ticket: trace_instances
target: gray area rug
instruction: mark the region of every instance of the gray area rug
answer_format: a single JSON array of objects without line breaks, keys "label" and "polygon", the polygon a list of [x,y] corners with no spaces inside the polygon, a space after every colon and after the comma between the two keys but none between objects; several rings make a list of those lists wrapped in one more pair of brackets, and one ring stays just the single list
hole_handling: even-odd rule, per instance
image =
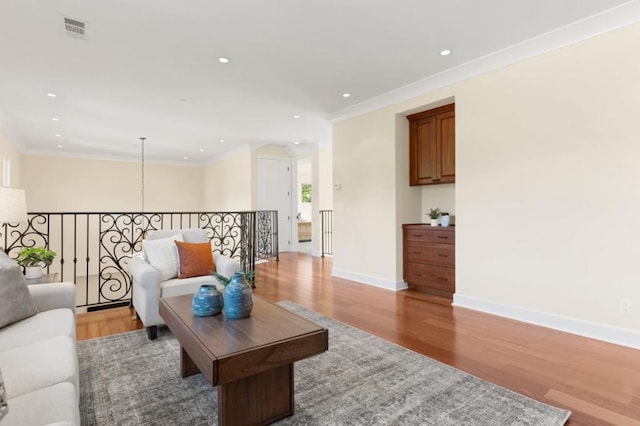
[{"label": "gray area rug", "polygon": [[[571,412],[544,404],[477,378],[367,333],[303,308],[291,302],[279,302],[280,305],[329,329],[329,352],[295,363],[295,415],[277,423],[284,425],[564,425]],[[179,377],[179,344],[167,328],[160,328],[158,340],[149,341],[144,330],[78,342],[81,384],[80,408],[83,425],[217,425],[217,392],[199,374],[183,379]]]}]

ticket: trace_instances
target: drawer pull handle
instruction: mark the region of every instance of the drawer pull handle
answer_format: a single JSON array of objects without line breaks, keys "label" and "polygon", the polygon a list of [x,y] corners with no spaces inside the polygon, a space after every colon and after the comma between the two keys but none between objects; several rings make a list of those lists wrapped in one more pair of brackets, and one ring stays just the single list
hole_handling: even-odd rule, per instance
[{"label": "drawer pull handle", "polygon": [[418,238],[422,237],[422,235],[420,234],[414,234],[411,236]]},{"label": "drawer pull handle", "polygon": [[445,254],[438,254],[438,257],[445,257],[445,258],[449,256]]},{"label": "drawer pull handle", "polygon": [[443,239],[448,239],[448,236],[439,236],[436,238]]},{"label": "drawer pull handle", "polygon": [[416,277],[422,277],[422,274],[415,274]]},{"label": "drawer pull handle", "polygon": [[423,253],[420,251],[414,251],[411,253],[419,255]]},{"label": "drawer pull handle", "polygon": [[438,278],[440,281],[447,282],[448,282],[448,279],[444,277],[440,277]]}]

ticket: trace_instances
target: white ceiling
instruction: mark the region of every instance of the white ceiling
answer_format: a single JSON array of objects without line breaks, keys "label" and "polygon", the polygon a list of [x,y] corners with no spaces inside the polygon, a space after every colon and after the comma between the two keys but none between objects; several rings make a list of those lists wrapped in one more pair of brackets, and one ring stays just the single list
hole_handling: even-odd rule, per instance
[{"label": "white ceiling", "polygon": [[[201,164],[247,144],[330,143],[331,126],[327,118],[339,118],[344,112],[363,111],[384,102],[384,94],[529,40],[540,35],[618,6],[637,8],[637,1],[605,0],[267,0],[109,0],[0,0],[0,130],[25,152],[100,158],[138,159],[140,150],[139,136],[146,136],[145,150],[149,160]],[[86,40],[73,39],[65,34],[63,20],[65,16],[89,22]],[[218,56],[230,57],[230,64],[219,64]],[[452,55],[440,56],[442,49],[451,49]],[[602,27],[593,27],[593,33],[603,31]]]}]

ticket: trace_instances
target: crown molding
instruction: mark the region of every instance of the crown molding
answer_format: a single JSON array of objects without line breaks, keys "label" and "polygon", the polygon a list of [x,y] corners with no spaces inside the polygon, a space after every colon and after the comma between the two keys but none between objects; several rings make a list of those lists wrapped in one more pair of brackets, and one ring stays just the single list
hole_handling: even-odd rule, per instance
[{"label": "crown molding", "polygon": [[[65,152],[45,150],[37,150],[28,149],[20,151],[24,155],[41,156],[62,158],[105,161],[109,161],[129,163],[140,163],[141,161],[140,157],[136,158],[124,156],[110,155],[84,154],[73,152]],[[145,157],[145,164],[152,164],[176,166],[187,167],[202,167],[203,163],[183,162],[161,160]]]},{"label": "crown molding", "polygon": [[383,94],[330,114],[325,117],[330,123],[335,123],[388,106],[473,77],[579,42],[613,30],[640,22],[640,0],[633,0],[614,8],[575,22],[460,65]]}]

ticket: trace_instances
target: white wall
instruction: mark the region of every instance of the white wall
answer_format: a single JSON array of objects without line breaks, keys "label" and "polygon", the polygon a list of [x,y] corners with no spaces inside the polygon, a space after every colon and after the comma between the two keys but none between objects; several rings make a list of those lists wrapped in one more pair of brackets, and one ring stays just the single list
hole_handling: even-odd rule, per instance
[{"label": "white wall", "polygon": [[[29,211],[63,212],[136,211],[141,211],[141,167],[139,163],[32,155],[24,154],[22,164],[22,181],[26,192]],[[147,163],[145,167],[145,208],[146,212],[169,211],[202,211],[202,196],[202,167],[178,166]]]},{"label": "white wall", "polygon": [[[403,270],[397,259],[400,225],[393,216],[409,198],[403,190],[389,185],[403,166],[390,160],[409,140],[394,117],[430,107],[447,98],[456,99],[456,188],[421,189],[421,208],[404,215],[403,220],[425,222],[424,211],[434,205],[456,210],[456,303],[537,322],[604,339],[640,347],[640,288],[636,266],[640,248],[636,241],[640,230],[640,192],[635,187],[640,180],[640,125],[640,61],[631,53],[640,50],[640,23],[416,97],[408,101],[334,124],[334,179],[344,187],[336,193],[334,223],[334,266],[340,274],[359,278],[372,284],[396,279]],[[632,300],[633,314],[619,314],[619,299],[624,297]],[[396,193],[403,193],[402,201],[394,201]]]}]

